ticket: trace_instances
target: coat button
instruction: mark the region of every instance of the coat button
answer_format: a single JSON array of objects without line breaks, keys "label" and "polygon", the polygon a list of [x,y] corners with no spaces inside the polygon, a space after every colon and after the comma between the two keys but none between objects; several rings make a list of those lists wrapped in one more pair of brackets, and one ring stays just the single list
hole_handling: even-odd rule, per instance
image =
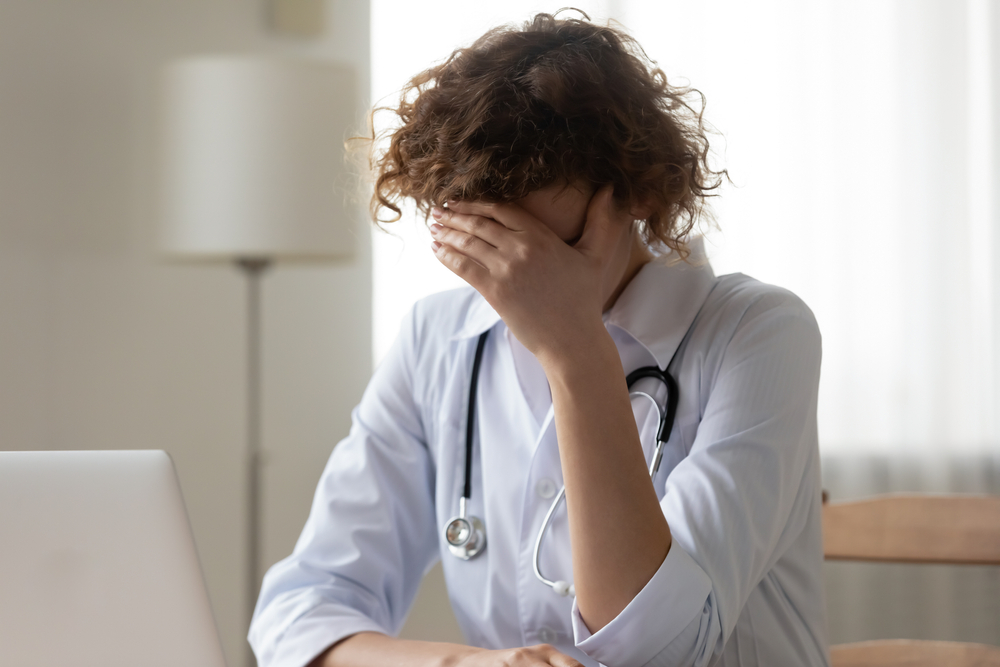
[{"label": "coat button", "polygon": [[555,482],[551,479],[547,478],[540,478],[536,484],[535,491],[538,496],[543,499],[552,499],[556,494],[557,490]]},{"label": "coat button", "polygon": [[558,638],[557,632],[547,627],[543,627],[538,630],[538,637],[541,643],[546,644],[554,644]]}]

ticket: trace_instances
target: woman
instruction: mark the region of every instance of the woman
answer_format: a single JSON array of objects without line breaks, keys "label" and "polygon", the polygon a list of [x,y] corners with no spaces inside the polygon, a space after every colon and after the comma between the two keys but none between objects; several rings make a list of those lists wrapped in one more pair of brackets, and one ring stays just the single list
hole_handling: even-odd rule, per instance
[{"label": "woman", "polygon": [[[820,492],[816,424],[820,339],[812,313],[796,296],[741,275],[715,277],[690,231],[722,175],[707,166],[708,145],[700,117],[685,101],[689,91],[671,87],[628,36],[613,28],[541,14],[521,28],[498,28],[411,81],[396,112],[401,122],[384,152],[375,153],[374,217],[408,197],[432,217],[435,257],[472,286],[426,298],[415,306],[353,415],[352,433],[334,450],[317,490],[311,514],[293,554],[267,572],[249,639],[263,666],[493,665],[827,665],[821,570]],[[422,575],[441,557],[452,605],[470,646],[396,640]],[[632,401],[626,375],[644,366],[665,370],[677,382],[676,411],[657,471],[648,473],[666,387],[643,379],[632,388],[646,392]]]}]

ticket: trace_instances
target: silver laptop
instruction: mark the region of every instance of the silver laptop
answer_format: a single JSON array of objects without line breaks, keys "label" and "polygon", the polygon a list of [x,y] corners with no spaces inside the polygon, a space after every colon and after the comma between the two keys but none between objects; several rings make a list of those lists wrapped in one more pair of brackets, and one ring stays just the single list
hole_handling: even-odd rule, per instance
[{"label": "silver laptop", "polygon": [[0,664],[4,667],[118,666],[225,667],[224,659],[173,464],[163,451],[0,452]]}]

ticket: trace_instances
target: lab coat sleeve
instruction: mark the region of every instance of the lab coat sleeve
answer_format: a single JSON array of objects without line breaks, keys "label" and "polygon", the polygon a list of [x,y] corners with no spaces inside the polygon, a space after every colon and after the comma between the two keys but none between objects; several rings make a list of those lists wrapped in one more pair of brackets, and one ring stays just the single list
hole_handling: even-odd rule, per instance
[{"label": "lab coat sleeve", "polygon": [[416,349],[414,314],[410,313],[391,352],[376,371],[352,417],[352,427],[348,436],[335,447],[319,482],[307,522],[291,555],[272,567],[265,576],[248,637],[261,667],[302,667],[332,644],[362,630],[398,634],[423,576],[438,555],[433,500],[433,465],[425,442],[419,407],[413,393]]},{"label": "lab coat sleeve", "polygon": [[753,302],[743,314],[721,358],[690,453],[670,472],[661,505],[672,534],[672,545],[660,569],[620,614],[596,633],[590,633],[574,602],[573,623],[577,647],[609,667],[709,665],[720,655],[752,590],[756,587],[804,527],[814,500],[815,484],[807,479],[810,458],[817,454],[816,412],[821,349],[819,332],[810,310],[792,294],[776,290]]}]

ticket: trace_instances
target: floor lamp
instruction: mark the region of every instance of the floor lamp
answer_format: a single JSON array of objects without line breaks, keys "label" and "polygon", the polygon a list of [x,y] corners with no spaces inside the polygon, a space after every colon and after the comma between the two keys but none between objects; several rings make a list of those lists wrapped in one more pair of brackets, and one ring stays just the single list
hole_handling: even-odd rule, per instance
[{"label": "floor lamp", "polygon": [[251,614],[257,596],[260,572],[261,398],[260,280],[265,270],[277,260],[344,260],[353,254],[354,239],[344,205],[344,192],[334,188],[339,176],[343,176],[344,153],[343,142],[357,107],[352,70],[326,62],[284,58],[220,57],[189,58],[172,63],[164,72],[163,100],[162,239],[164,252],[176,259],[234,263],[247,278],[248,355],[247,424],[248,596]]}]

